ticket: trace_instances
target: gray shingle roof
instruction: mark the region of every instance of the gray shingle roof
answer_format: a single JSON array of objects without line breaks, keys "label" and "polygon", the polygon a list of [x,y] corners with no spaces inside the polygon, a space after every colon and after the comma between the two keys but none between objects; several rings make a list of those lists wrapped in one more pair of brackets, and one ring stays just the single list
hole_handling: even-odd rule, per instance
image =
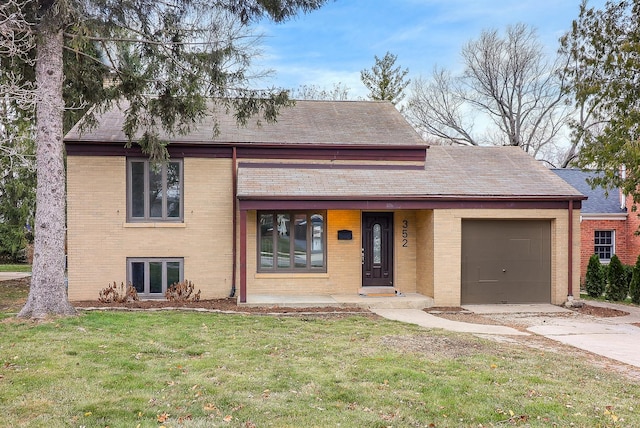
[{"label": "gray shingle roof", "polygon": [[309,166],[261,165],[257,167],[248,165],[240,167],[238,179],[238,197],[248,199],[288,197],[346,198],[394,197],[511,198],[530,198],[537,199],[561,197],[579,198],[583,195],[517,147],[457,147],[435,146],[428,149],[425,170],[382,169],[378,167],[348,169],[343,166],[330,169]]},{"label": "gray shingle roof", "polygon": [[626,213],[626,210],[621,208],[618,189],[609,190],[608,196],[605,188],[601,187],[592,188],[586,179],[596,176],[598,173],[594,171],[586,171],[575,169],[553,169],[552,171],[572,186],[588,197],[588,199],[582,203],[581,213],[586,214],[619,214]]},{"label": "gray shingle roof", "polygon": [[[293,108],[282,108],[276,123],[257,123],[256,119],[250,120],[246,126],[238,126],[233,116],[221,110],[208,115],[189,134],[172,136],[161,134],[162,138],[175,143],[266,143],[272,144],[301,143],[366,145],[373,144],[396,145],[427,145],[390,102],[352,101],[297,101]],[[64,137],[67,142],[83,141],[90,142],[126,142],[127,140],[122,130],[124,117],[123,112],[128,106],[121,102],[121,108],[116,107],[98,117],[98,126],[85,134],[81,134],[77,125]],[[213,136],[214,116],[219,122],[219,135]]]}]

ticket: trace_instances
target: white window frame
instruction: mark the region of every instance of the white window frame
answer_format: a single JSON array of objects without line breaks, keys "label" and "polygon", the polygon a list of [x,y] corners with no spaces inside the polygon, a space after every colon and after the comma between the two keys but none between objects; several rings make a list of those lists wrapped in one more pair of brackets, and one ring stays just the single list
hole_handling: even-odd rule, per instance
[{"label": "white window frame", "polygon": [[[132,263],[144,263],[144,283],[142,292],[138,291],[138,295],[141,297],[152,298],[164,298],[164,295],[167,289],[171,284],[167,284],[167,262],[179,262],[179,281],[184,282],[184,258],[168,258],[146,257],[131,257],[127,259],[127,282],[133,284],[133,272]],[[160,293],[150,293],[150,262],[162,262],[162,289]]]},{"label": "white window frame", "polygon": [[[152,163],[147,158],[127,158],[127,222],[184,222],[184,162],[180,159],[171,159],[167,163],[177,163],[180,169],[179,180],[180,205],[178,217],[167,217],[167,164],[161,165],[163,188],[162,213],[162,217],[151,217],[149,195],[150,190],[149,175],[150,168],[152,168]],[[144,212],[144,217],[133,217],[133,183],[132,164],[138,162],[144,163],[144,190],[143,194]]]},{"label": "white window frame", "polygon": [[[598,247],[610,247],[610,254],[612,257],[615,253],[615,230],[594,230],[594,237],[593,235],[594,243],[594,254],[598,255],[600,262],[608,264],[611,258],[605,258],[601,257],[601,253],[595,250]],[[611,244],[600,244],[596,243],[596,238],[597,240],[596,234],[601,232],[611,233]]]}]

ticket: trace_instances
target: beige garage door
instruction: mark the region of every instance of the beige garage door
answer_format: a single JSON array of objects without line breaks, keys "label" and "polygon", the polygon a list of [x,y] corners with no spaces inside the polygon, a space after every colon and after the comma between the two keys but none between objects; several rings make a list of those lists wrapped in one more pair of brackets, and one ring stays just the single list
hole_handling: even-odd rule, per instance
[{"label": "beige garage door", "polygon": [[501,303],[551,303],[551,221],[509,220],[462,220],[462,271],[461,300],[462,304]]}]

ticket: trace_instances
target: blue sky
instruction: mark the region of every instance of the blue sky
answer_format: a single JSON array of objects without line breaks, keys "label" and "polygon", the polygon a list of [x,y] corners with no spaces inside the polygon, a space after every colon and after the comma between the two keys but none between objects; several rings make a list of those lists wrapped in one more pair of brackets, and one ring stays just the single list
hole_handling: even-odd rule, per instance
[{"label": "blue sky", "polygon": [[[559,37],[570,29],[572,20],[578,17],[580,0],[334,0],[330,1],[320,9],[282,24],[259,23],[258,28],[264,35],[263,56],[255,61],[256,66],[275,70],[275,75],[260,83],[294,90],[301,85],[313,85],[330,90],[338,82],[349,88],[351,97],[366,97],[368,93],[360,81],[360,70],[373,67],[374,56],[383,57],[387,51],[397,55],[396,65],[409,69],[408,78],[429,77],[435,65],[456,71],[462,68],[459,54],[462,46],[471,39],[476,39],[483,29],[503,30],[509,25],[521,22],[532,25],[537,29],[540,40],[551,54],[557,50]],[[589,5],[601,8],[606,0],[589,0]]]}]

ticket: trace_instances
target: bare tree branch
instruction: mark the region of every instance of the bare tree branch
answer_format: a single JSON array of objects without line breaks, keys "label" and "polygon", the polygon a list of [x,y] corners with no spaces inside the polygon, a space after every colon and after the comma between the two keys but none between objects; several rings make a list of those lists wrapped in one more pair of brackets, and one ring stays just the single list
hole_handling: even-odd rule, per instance
[{"label": "bare tree branch", "polygon": [[[453,76],[447,71],[435,69],[429,81],[418,79],[413,87],[413,93],[409,101],[409,117],[416,127],[427,134],[452,143],[478,145],[485,144],[518,146],[537,157],[545,157],[548,150],[557,143],[559,134],[566,122],[569,113],[562,88],[562,81],[557,70],[561,68],[560,63],[548,61],[533,29],[523,24],[507,27],[505,36],[501,36],[496,30],[483,31],[478,39],[468,42],[463,48],[461,54],[466,70],[459,76]],[[482,130],[474,130],[474,125]]]}]

